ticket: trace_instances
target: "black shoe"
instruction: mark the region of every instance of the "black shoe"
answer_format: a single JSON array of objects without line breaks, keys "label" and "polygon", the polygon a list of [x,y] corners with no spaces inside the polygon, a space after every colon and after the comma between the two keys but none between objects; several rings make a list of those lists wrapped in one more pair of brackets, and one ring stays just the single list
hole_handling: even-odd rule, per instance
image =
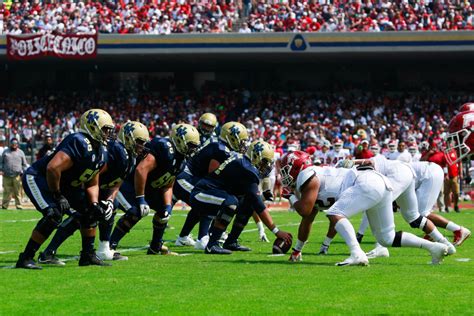
[{"label": "black shoe", "polygon": [[454,209],[455,212],[460,213],[459,206],[455,206]]},{"label": "black shoe", "polygon": [[111,266],[111,264],[105,262],[96,256],[95,250],[94,250],[90,252],[86,252],[82,251],[81,250],[79,262],[79,266],[87,266],[91,265],[106,266]]},{"label": "black shoe", "polygon": [[356,238],[359,244],[361,244],[362,240],[364,236],[363,234],[357,233],[356,236]]},{"label": "black shoe", "polygon": [[20,253],[19,258],[15,266],[17,268],[29,269],[34,270],[41,270],[42,268],[42,267],[37,265],[35,261],[31,258],[26,258],[23,253]]},{"label": "black shoe", "polygon": [[235,241],[231,243],[227,243],[227,242],[223,244],[223,248],[228,250],[235,251],[242,251],[244,252],[251,251],[251,249],[247,247],[243,246],[238,243],[238,241]]},{"label": "black shoe", "polygon": [[444,211],[445,209],[445,213],[449,213],[449,208],[447,207],[445,207]]},{"label": "black shoe", "polygon": [[113,259],[115,261],[124,261],[128,260],[128,257],[126,256],[124,256],[117,252],[114,252]]},{"label": "black shoe", "polygon": [[167,246],[164,246],[162,243],[161,246],[155,248],[155,247],[150,246],[147,251],[147,255],[166,255],[170,253],[170,252]]},{"label": "black shoe", "polygon": [[56,257],[54,252],[52,253],[41,252],[38,257],[38,262],[42,264],[48,264],[53,265],[64,266],[65,264],[66,263],[60,260]]},{"label": "black shoe", "polygon": [[206,246],[205,251],[206,254],[218,254],[223,255],[232,254],[232,251],[223,248],[218,245],[215,245],[211,246]]}]

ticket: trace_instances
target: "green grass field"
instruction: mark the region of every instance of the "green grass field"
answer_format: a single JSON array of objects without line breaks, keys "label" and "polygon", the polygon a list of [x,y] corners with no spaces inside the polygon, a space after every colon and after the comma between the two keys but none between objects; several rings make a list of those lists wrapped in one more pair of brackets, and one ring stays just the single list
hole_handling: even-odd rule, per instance
[{"label": "green grass field", "polygon": [[[129,261],[113,262],[113,267],[79,267],[75,259],[80,249],[80,237],[78,232],[59,249],[59,257],[70,259],[65,267],[46,267],[41,271],[32,271],[11,269],[40,216],[37,211],[0,211],[0,314],[68,314],[111,313],[142,314],[146,313],[211,315],[246,314],[371,314],[474,315],[474,238],[467,240],[453,257],[447,257],[441,266],[431,266],[429,252],[417,249],[391,249],[391,258],[372,259],[369,267],[337,267],[333,264],[348,257],[346,246],[340,237],[336,237],[327,256],[316,255],[327,228],[327,219],[321,214],[317,215],[310,240],[304,250],[303,262],[294,264],[287,262],[288,256],[280,257],[271,256],[271,244],[258,242],[256,228],[252,220],[241,237],[242,244],[252,247],[253,251],[248,253],[235,253],[229,256],[209,256],[190,247],[175,247],[173,242],[179,232],[186,214],[182,211],[175,211],[165,236],[171,249],[183,256],[146,256],[144,248],[151,237],[151,216],[141,221],[121,243],[123,254],[129,256]],[[275,222],[282,228],[296,235],[299,218],[296,213],[272,212]],[[463,210],[462,214],[450,213],[447,217],[464,226],[474,229],[474,210]],[[363,243],[364,250],[371,250],[374,240],[372,236],[366,236]],[[411,230],[396,213],[397,229]],[[354,217],[351,222],[358,226],[361,217]]]}]

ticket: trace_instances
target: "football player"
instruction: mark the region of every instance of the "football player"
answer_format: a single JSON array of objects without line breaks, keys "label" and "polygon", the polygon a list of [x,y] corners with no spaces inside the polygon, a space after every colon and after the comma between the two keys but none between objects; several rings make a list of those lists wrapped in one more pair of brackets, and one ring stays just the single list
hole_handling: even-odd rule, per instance
[{"label": "football player", "polygon": [[284,185],[294,190],[294,194],[290,198],[290,203],[302,217],[298,233],[298,240],[289,261],[302,261],[301,252],[311,230],[312,223],[319,209],[328,208],[327,216],[337,232],[341,234],[349,248],[351,253],[350,257],[336,265],[342,266],[349,265],[368,265],[368,259],[357,241],[354,229],[347,218],[366,210],[370,225],[378,242],[385,246],[423,248],[431,252],[433,265],[439,263],[447,251],[447,246],[440,243],[434,243],[404,232],[395,232],[395,228],[392,209],[392,191],[390,182],[387,178],[371,169],[359,171],[354,168],[344,170],[331,167],[313,167],[308,155],[303,152],[297,152],[285,155],[282,159],[282,180]]},{"label": "football player", "polygon": [[[394,161],[388,160],[383,156],[378,156],[367,160],[341,161],[341,165],[348,163],[347,167],[352,167],[353,163],[360,165],[364,165],[365,163],[369,163],[374,166],[375,170],[388,178],[393,188],[392,193],[393,200],[397,203],[404,219],[412,228],[417,228],[422,230],[434,240],[444,244],[448,247],[448,255],[456,253],[455,247],[443,236],[432,222],[427,218],[420,214],[416,192],[416,174],[411,165],[396,160]],[[388,249],[377,244],[376,248],[366,254],[369,258],[382,257],[389,257]],[[369,220],[364,217],[361,226],[366,228],[367,224],[363,221]],[[360,226],[359,234],[363,235],[364,232]]]},{"label": "football player", "polygon": [[114,124],[109,114],[101,109],[92,109],[85,112],[80,119],[80,131],[69,135],[58,145],[53,153],[35,162],[25,173],[22,179],[25,192],[34,204],[36,209],[44,215],[34,229],[30,239],[24,250],[20,255],[16,264],[16,268],[35,269],[42,269],[34,261],[35,254],[42,244],[61,223],[63,215],[73,209],[82,214],[80,224],[82,239],[82,249],[79,261],[79,266],[96,265],[107,265],[96,256],[94,248],[96,218],[111,216],[99,205],[99,172],[106,161],[105,146],[114,129]]},{"label": "football player", "polygon": [[328,140],[324,140],[322,143],[321,149],[315,152],[315,160],[318,159],[320,160],[322,165],[331,165],[332,161],[332,154],[330,150],[331,144]]},{"label": "football player", "polygon": [[215,132],[217,125],[217,120],[216,116],[212,113],[205,113],[200,116],[198,123],[198,127],[197,128],[200,134],[200,138],[201,144],[204,144],[209,138],[217,136]]},{"label": "football player", "polygon": [[[219,138],[211,137],[206,141],[198,151],[187,160],[185,168],[177,177],[173,190],[175,198],[181,200],[190,205],[190,194],[197,182],[205,176],[213,171],[230,156],[232,151],[237,152],[244,153],[248,146],[248,133],[246,127],[237,122],[227,122],[222,127]],[[200,216],[200,211],[192,207],[187,216],[178,238],[175,243],[178,246],[192,246],[203,251],[208,241],[208,230],[212,218],[208,216]],[[191,237],[190,233],[194,227],[200,221],[200,225],[197,244]]]},{"label": "football player", "polygon": [[126,179],[122,185],[118,196],[119,206],[125,213],[117,223],[110,239],[111,249],[116,250],[119,242],[142,218],[147,216],[151,209],[156,210],[153,219],[153,236],[147,254],[168,254],[167,247],[163,247],[163,235],[172,211],[172,204],[173,186],[176,175],[180,172],[184,159],[191,156],[200,146],[199,133],[196,128],[188,124],[176,124],[171,131],[170,138],[154,138],[146,145],[148,153],[136,166],[133,177]]},{"label": "football player", "polygon": [[344,149],[342,140],[338,139],[337,138],[333,145],[334,149],[332,150],[330,155],[332,160],[331,166],[332,166],[336,165],[338,161],[351,158],[351,155],[348,149]]},{"label": "football player", "polygon": [[[139,122],[130,121],[122,125],[118,135],[118,140],[110,140],[107,145],[108,160],[106,164],[99,174],[100,194],[100,203],[103,208],[107,210],[111,217],[104,220],[99,221],[99,235],[100,245],[96,255],[103,260],[126,260],[127,258],[111,250],[109,244],[109,240],[115,217],[116,196],[123,181],[132,172],[136,157],[143,153],[145,144],[149,141],[149,134],[147,128]],[[75,212],[61,224],[49,245],[39,256],[39,262],[43,264],[64,264],[55,255],[59,246],[79,228],[81,217],[79,213]]]},{"label": "football player", "polygon": [[[273,165],[273,151],[268,143],[261,141],[253,141],[246,154],[234,153],[213,172],[202,179],[196,184],[191,194],[191,205],[203,212],[215,217],[209,232],[209,241],[205,249],[206,254],[231,254],[232,250],[243,251],[242,247],[237,240],[251,216],[253,211],[257,213],[263,222],[275,235],[288,241],[292,237],[287,233],[279,230],[274,223],[260,195],[258,187],[260,180],[268,175]],[[222,248],[219,244],[219,240],[232,219],[236,215],[232,229]]]},{"label": "football player", "polygon": [[[464,159],[469,157],[474,149],[474,110],[468,110],[470,111],[459,112],[450,122],[448,128],[448,134],[446,138],[446,143],[445,156],[450,166]],[[456,151],[456,156],[451,152]],[[466,109],[468,107],[462,106]]]}]

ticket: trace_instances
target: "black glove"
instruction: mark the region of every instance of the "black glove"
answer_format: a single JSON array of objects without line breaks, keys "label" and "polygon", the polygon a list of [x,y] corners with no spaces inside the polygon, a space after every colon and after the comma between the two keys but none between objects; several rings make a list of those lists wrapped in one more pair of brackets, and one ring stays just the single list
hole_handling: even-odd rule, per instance
[{"label": "black glove", "polygon": [[63,214],[70,209],[70,205],[67,199],[58,191],[53,193],[53,199],[54,199],[56,203],[58,208],[61,212]]},{"label": "black glove", "polygon": [[263,192],[263,196],[265,201],[273,201],[274,199],[274,197],[271,191],[272,190],[267,190]]},{"label": "black glove", "polygon": [[105,218],[105,210],[99,205],[100,204],[96,202],[89,206],[88,211],[89,215],[94,218],[98,220],[106,219]]}]

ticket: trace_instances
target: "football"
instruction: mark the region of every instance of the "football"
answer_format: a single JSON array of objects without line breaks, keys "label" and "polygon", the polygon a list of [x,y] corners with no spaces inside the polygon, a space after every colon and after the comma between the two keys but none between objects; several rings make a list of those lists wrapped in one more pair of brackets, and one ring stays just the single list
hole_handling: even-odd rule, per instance
[{"label": "football", "polygon": [[274,241],[272,249],[273,254],[285,254],[291,249],[292,243],[292,237],[290,233],[291,238],[289,242],[285,242],[285,240],[281,238],[278,238]]}]

